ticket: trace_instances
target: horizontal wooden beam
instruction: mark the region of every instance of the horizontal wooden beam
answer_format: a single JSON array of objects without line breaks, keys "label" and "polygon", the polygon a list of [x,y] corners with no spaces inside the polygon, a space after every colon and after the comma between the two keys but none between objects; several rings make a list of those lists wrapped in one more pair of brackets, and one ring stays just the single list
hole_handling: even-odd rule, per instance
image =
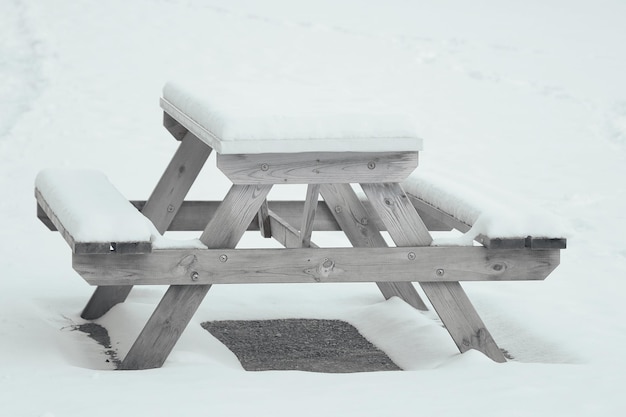
[{"label": "horizontal wooden beam", "polygon": [[398,247],[394,248],[324,248],[272,249],[155,250],[150,255],[73,255],[73,267],[89,284],[96,285],[193,285],[239,283],[283,283],[412,281],[417,282],[539,280],[546,278],[558,265],[560,258],[559,250],[534,251],[529,249],[509,250],[496,250],[479,247]]},{"label": "horizontal wooden beam", "polygon": [[277,153],[253,154],[217,154],[217,167],[235,184],[304,184],[400,182],[407,178],[410,173],[414,171],[418,164],[418,152],[306,152],[293,154]]}]

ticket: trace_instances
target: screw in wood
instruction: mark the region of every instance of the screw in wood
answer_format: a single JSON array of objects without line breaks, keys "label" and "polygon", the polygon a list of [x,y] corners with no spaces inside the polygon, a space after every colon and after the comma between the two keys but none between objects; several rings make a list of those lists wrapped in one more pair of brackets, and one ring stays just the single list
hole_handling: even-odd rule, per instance
[{"label": "screw in wood", "polygon": [[360,224],[365,225],[369,224],[368,223],[368,219],[365,217],[364,217],[360,219]]},{"label": "screw in wood", "polygon": [[393,205],[393,201],[391,199],[387,198],[385,198],[384,201],[385,204],[389,206]]},{"label": "screw in wood", "polygon": [[376,163],[373,161],[369,161],[367,165],[368,169],[372,170],[376,168]]},{"label": "screw in wood", "polygon": [[440,269],[442,268],[436,270],[436,274],[438,277],[442,277],[445,273],[444,269]]},{"label": "screw in wood", "polygon": [[191,274],[191,279],[192,281],[196,281],[199,279],[199,275],[198,272],[194,271]]},{"label": "screw in wood", "polygon": [[222,263],[227,261],[228,260],[228,256],[224,254],[220,255],[219,258],[220,262],[222,262]]},{"label": "screw in wood", "polygon": [[262,165],[261,163],[261,170],[264,171],[268,171],[269,169],[269,165],[267,163],[263,163]]},{"label": "screw in wood", "polygon": [[416,258],[416,254],[413,252],[409,252],[407,256],[409,260],[415,260]]},{"label": "screw in wood", "polygon": [[341,206],[335,206],[335,209],[334,209],[336,213],[341,213],[343,209],[342,208]]},{"label": "screw in wood", "polygon": [[170,204],[169,206],[168,204],[167,211],[171,213],[172,212],[173,212],[175,208],[174,206]]}]

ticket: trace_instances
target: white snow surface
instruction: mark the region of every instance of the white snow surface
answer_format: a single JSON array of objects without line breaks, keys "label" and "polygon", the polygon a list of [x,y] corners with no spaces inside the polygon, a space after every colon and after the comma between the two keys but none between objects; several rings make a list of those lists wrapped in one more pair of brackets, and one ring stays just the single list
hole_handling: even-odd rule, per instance
[{"label": "white snow surface", "polygon": [[53,169],[44,169],[37,176],[34,184],[68,233],[73,237],[76,242],[148,242],[151,238],[151,224],[115,187],[102,172],[91,170]]},{"label": "white snow surface", "polygon": [[254,153],[329,152],[355,151],[370,152],[399,151],[416,151],[421,149],[422,141],[416,134],[415,122],[405,115],[389,113],[385,114],[385,107],[372,98],[359,96],[343,97],[337,91],[327,91],[317,85],[304,85],[296,83],[267,84],[261,81],[235,82],[229,83],[223,80],[211,85],[198,76],[168,82],[163,89],[163,97],[168,105],[173,105],[209,132],[210,145],[222,154]]},{"label": "white snow surface", "polygon": [[[18,417],[131,416],[416,416],[622,416],[626,414],[625,304],[622,295],[626,290],[626,191],[622,185],[626,174],[626,59],[624,51],[626,5],[622,0],[509,2],[444,0],[436,2],[329,0],[303,1],[136,0],[132,2],[4,0],[0,17],[0,204],[3,237],[0,241],[0,416]],[[395,299],[385,301],[374,284],[215,285],[161,369],[135,372],[113,372],[100,347],[83,334],[72,330],[93,290],[71,269],[71,254],[63,239],[36,220],[33,180],[46,167],[100,170],[128,199],[147,199],[178,145],[163,127],[159,98],[164,83],[200,71],[208,84],[241,83],[302,86],[385,103],[389,114],[409,113],[425,143],[418,169],[433,170],[506,191],[563,219],[572,227],[567,249],[561,252],[561,265],[543,282],[482,282],[462,284],[495,340],[515,358],[505,364],[495,364],[474,351],[461,356],[433,311],[421,314]],[[245,372],[228,350],[199,326],[208,319],[332,318],[349,321],[404,368],[404,372],[339,375],[292,372]],[[159,302],[164,288],[136,287],[125,301],[96,322],[110,330],[111,346],[123,356]],[[198,200],[222,199],[231,184],[217,169],[212,155],[187,198]],[[307,189],[297,186],[276,186],[271,199],[303,199]],[[313,241],[327,247],[346,243],[332,234],[314,233]],[[241,246],[267,246],[272,243],[251,232]],[[199,233],[167,234],[168,238],[197,238]]]},{"label": "white snow surface", "polygon": [[420,169],[411,174],[402,184],[404,191],[422,200],[472,227],[461,239],[470,245],[476,236],[481,235],[497,238],[524,238],[528,236],[539,238],[566,238],[572,234],[563,219],[546,210],[530,204],[522,198],[512,194],[506,189],[498,189],[487,184],[473,181],[467,176],[452,179],[447,173],[438,173],[432,170]]}]

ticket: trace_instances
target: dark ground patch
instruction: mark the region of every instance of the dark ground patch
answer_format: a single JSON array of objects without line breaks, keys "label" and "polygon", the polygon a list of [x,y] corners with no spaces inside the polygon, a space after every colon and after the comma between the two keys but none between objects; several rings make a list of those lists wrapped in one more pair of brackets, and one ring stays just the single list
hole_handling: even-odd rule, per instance
[{"label": "dark ground patch", "polygon": [[74,325],[73,329],[84,333],[100,345],[105,348],[106,362],[111,362],[118,368],[122,361],[117,357],[117,352],[112,347],[110,338],[107,329],[100,325],[95,323],[86,323],[79,325]]},{"label": "dark ground patch", "polygon": [[238,358],[245,370],[252,371],[277,370],[294,370],[331,373],[343,373],[402,370],[381,351],[364,338],[352,325],[339,320],[287,319],[281,320],[222,321],[205,322],[201,325],[231,350]]}]

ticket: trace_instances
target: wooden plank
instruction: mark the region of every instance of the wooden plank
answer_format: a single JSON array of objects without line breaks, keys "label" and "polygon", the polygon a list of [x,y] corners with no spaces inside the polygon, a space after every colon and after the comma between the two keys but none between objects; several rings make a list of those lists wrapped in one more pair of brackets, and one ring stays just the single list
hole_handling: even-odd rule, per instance
[{"label": "wooden plank", "polygon": [[[464,352],[470,349],[479,350],[496,362],[505,362],[506,360],[465,293],[458,282],[420,282],[421,286],[460,351]],[[362,188],[386,224],[389,232],[397,246],[428,246],[433,241],[418,214],[399,184],[362,184]]]},{"label": "wooden plank", "polygon": [[[269,218],[272,230],[272,237],[287,248],[300,248],[301,246],[300,232],[286,221],[271,210],[269,212]],[[309,247],[317,247],[312,241]]]},{"label": "wooden plank", "polygon": [[[438,282],[543,280],[559,265],[559,250],[548,250],[536,251],[529,249],[505,250],[494,250],[481,247],[429,247],[420,247],[249,249],[169,250],[158,250],[149,255],[74,255],[73,267],[89,284],[104,285],[121,282],[130,285],[185,285],[269,283],[362,282]],[[283,242],[288,246],[299,241],[288,238]],[[297,232],[288,232],[295,238],[299,237]]]},{"label": "wooden plank", "polygon": [[[257,218],[258,229],[260,230],[261,235],[265,238],[272,238],[271,226],[269,216],[269,207],[266,199],[261,206],[258,213]],[[253,227],[254,221],[248,226],[248,230]]]},{"label": "wooden plank", "polygon": [[318,205],[318,201],[320,186],[319,184],[310,184],[307,188],[307,192],[304,207],[300,232],[301,247],[306,248],[311,247],[311,238],[313,230],[313,224],[316,210]]},{"label": "wooden plank", "polygon": [[[144,369],[161,367],[212,285],[171,285],[122,363],[121,369]],[[234,248],[271,190],[271,185],[234,185],[227,194],[215,215],[207,226],[200,239],[208,248]],[[195,262],[193,257],[185,257],[174,267],[184,271],[187,276],[193,278],[194,274]],[[176,274],[173,270],[169,274]]]},{"label": "wooden plank", "polygon": [[360,182],[398,182],[403,180],[417,167],[418,159],[418,152],[386,152],[380,153],[358,152],[306,152],[289,154],[280,153],[252,154],[218,154],[217,159],[217,166],[234,184],[314,184]]},{"label": "wooden plank", "polygon": [[[210,148],[191,134],[186,134],[165,171],[148,200],[142,209],[142,213],[151,220],[157,229],[161,233],[167,230],[183,200],[211,152]],[[124,302],[132,289],[132,286],[118,288],[114,290],[97,288],[81,314],[84,319],[94,319],[99,317],[115,305]]]},{"label": "wooden plank", "polygon": [[166,129],[170,132],[175,139],[180,141],[188,134],[188,129],[181,125],[178,121],[168,114],[169,113],[163,112],[163,124]]},{"label": "wooden plank", "polygon": [[[334,185],[323,185],[320,190],[325,201],[332,209],[332,213],[353,246],[358,247],[387,247],[386,243],[373,221],[380,218],[367,210],[349,184],[336,184]],[[396,295],[415,308],[424,311],[428,309],[412,284],[408,282],[387,282],[382,278],[375,281],[386,300]]]}]

